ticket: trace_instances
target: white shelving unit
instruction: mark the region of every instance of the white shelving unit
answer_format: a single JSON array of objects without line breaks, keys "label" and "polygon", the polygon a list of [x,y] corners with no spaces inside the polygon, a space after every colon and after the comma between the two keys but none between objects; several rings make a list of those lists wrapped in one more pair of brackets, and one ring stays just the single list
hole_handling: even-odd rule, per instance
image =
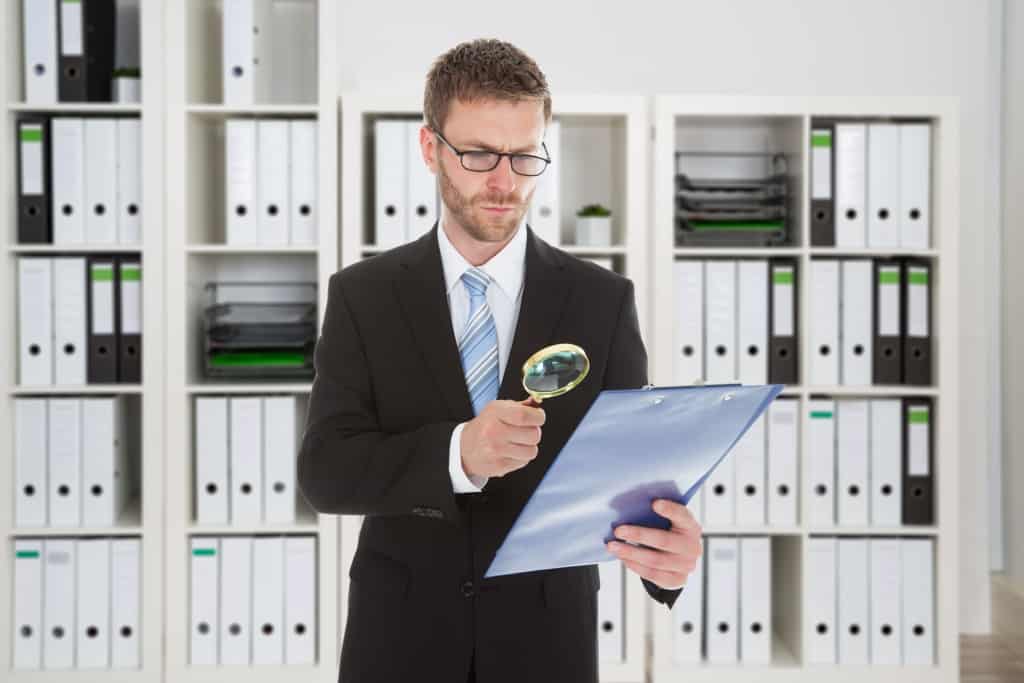
[{"label": "white shelving unit", "polygon": [[[932,401],[933,452],[936,481],[935,526],[884,528],[815,527],[805,523],[790,528],[752,527],[705,528],[707,535],[764,535],[787,544],[773,543],[773,565],[781,561],[798,578],[789,584],[773,582],[773,659],[770,666],[677,665],[672,658],[672,613],[653,607],[653,682],[806,681],[837,683],[860,681],[866,676],[879,682],[956,681],[959,675],[958,624],[958,498],[956,482],[959,469],[956,342],[958,332],[959,114],[955,98],[906,98],[663,96],[655,98],[652,228],[652,289],[659,294],[651,312],[654,323],[652,357],[655,384],[679,384],[673,376],[675,297],[673,291],[673,263],[680,258],[766,258],[785,256],[798,261],[798,321],[801,383],[809,376],[811,351],[807,340],[811,259],[821,257],[922,256],[933,262],[931,311],[935,381],[932,387],[876,386],[867,387],[794,385],[787,388],[786,395],[800,397],[802,407],[812,396],[849,397],[930,397]],[[811,535],[878,537],[913,536],[935,540],[935,667],[823,667],[804,664],[803,624],[807,617],[806,541]],[[817,117],[877,119],[928,119],[932,124],[932,248],[919,250],[842,249],[810,246],[809,215],[809,155],[811,119]],[[774,140],[782,149],[754,151],[784,151],[795,163],[790,165],[798,198],[795,243],[782,248],[726,248],[700,249],[676,246],[674,239],[675,151],[702,138],[721,145],[723,130],[749,134],[754,141],[767,139],[763,131],[774,131]],[[801,463],[806,463],[806,431],[801,418]]]}]

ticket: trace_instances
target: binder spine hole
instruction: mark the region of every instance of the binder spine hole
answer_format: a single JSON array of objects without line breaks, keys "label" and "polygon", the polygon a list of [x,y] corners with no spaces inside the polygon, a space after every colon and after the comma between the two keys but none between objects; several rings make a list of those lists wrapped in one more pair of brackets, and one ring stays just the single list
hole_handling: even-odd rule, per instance
[{"label": "binder spine hole", "polygon": [[756,345],[752,345],[748,347],[748,355],[755,357],[758,355],[759,351],[758,347]]},{"label": "binder spine hole", "polygon": [[306,632],[306,628],[305,624],[301,623],[297,623],[294,628],[294,632],[298,635],[304,635]]},{"label": "binder spine hole", "polygon": [[778,350],[778,354],[777,354],[779,357],[784,359],[788,357],[789,353],[788,349],[784,348],[779,348]]},{"label": "binder spine hole", "polygon": [[920,625],[915,625],[913,629],[913,632],[915,636],[920,636],[924,635],[925,631],[924,627]]},{"label": "binder spine hole", "polygon": [[197,626],[197,632],[202,635],[207,635],[210,630],[209,624],[205,622],[200,622]]},{"label": "binder spine hole", "polygon": [[75,67],[70,67],[64,70],[67,77],[73,79],[77,79],[79,75],[79,70]]},{"label": "binder spine hole", "polygon": [[37,207],[33,206],[28,206],[26,209],[26,214],[31,217],[37,216],[39,212]]},{"label": "binder spine hole", "polygon": [[385,214],[389,217],[393,217],[396,213],[396,208],[392,205],[388,205],[385,209]]},{"label": "binder spine hole", "polygon": [[713,491],[715,495],[723,495],[725,491],[725,486],[721,484],[717,484],[714,488]]},{"label": "binder spine hole", "polygon": [[139,210],[137,204],[129,204],[127,208],[127,212],[130,216],[134,216],[138,214]]},{"label": "binder spine hole", "polygon": [[54,638],[59,639],[63,639],[65,632],[62,626],[57,626],[52,629],[52,634]]},{"label": "binder spine hole", "polygon": [[818,210],[815,214],[815,220],[819,222],[824,222],[827,217],[827,213],[822,210]]},{"label": "binder spine hole", "polygon": [[309,216],[311,213],[311,208],[308,204],[304,204],[300,206],[299,212],[301,216]]},{"label": "binder spine hole", "polygon": [[860,344],[858,344],[854,346],[853,351],[856,356],[862,356],[864,353],[864,346]]},{"label": "binder spine hole", "polygon": [[689,634],[693,632],[693,623],[688,621],[683,623],[681,627],[682,633]]},{"label": "binder spine hole", "polygon": [[887,624],[881,627],[881,631],[882,635],[886,636],[890,636],[892,634],[893,630],[891,626]]},{"label": "binder spine hole", "polygon": [[205,486],[207,494],[213,495],[217,493],[218,488],[215,483],[209,483]]},{"label": "binder spine hole", "polygon": [[921,211],[920,210],[915,208],[915,209],[910,210],[909,215],[909,217],[913,220],[917,220],[919,219],[921,215]]},{"label": "binder spine hole", "polygon": [[261,632],[262,630],[263,635],[269,636],[273,634],[274,628],[272,624],[266,623],[262,626]]},{"label": "binder spine hole", "polygon": [[857,211],[853,209],[848,209],[845,214],[847,219],[850,220],[855,220],[857,216]]},{"label": "binder spine hole", "polygon": [[883,350],[883,356],[888,359],[893,357],[894,355],[894,349],[891,347],[885,347]]},{"label": "binder spine hole", "polygon": [[778,486],[778,493],[782,496],[787,496],[789,492],[789,487],[786,485],[782,485]]},{"label": "binder spine hole", "polygon": [[245,206],[243,205],[237,205],[235,211],[237,216],[244,216],[247,214],[247,210]]},{"label": "binder spine hole", "polygon": [[751,632],[755,634],[759,634],[762,630],[762,625],[758,622],[756,622],[751,625]]},{"label": "binder spine hole", "polygon": [[879,219],[882,220],[887,220],[889,216],[889,212],[888,210],[883,208],[879,210],[878,215]]},{"label": "binder spine hole", "polygon": [[267,206],[267,211],[270,216],[278,216],[278,208],[276,204],[272,204]]},{"label": "binder spine hole", "polygon": [[38,63],[34,65],[33,70],[35,74],[40,76],[44,74],[46,70],[44,65]]},{"label": "binder spine hole", "polygon": [[729,629],[729,624],[725,622],[720,622],[718,626],[718,629],[720,633],[728,633]]},{"label": "binder spine hole", "polygon": [[231,636],[237,636],[241,634],[242,630],[240,624],[234,623],[230,625],[228,630]]},{"label": "binder spine hole", "polygon": [[855,497],[859,495],[859,487],[855,485],[851,485],[848,490],[850,495]]},{"label": "binder spine hole", "polygon": [[31,626],[27,625],[23,625],[20,629],[20,635],[24,638],[31,638],[33,635],[33,630]]},{"label": "binder spine hole", "polygon": [[35,487],[32,485],[26,485],[23,490],[25,496],[30,497],[35,495]]},{"label": "binder spine hole", "polygon": [[123,626],[120,630],[120,634],[122,638],[131,638],[133,634],[133,629],[129,626]]},{"label": "binder spine hole", "polygon": [[103,487],[100,485],[93,485],[91,488],[91,492],[94,497],[100,497],[103,493]]},{"label": "binder spine hole", "polygon": [[286,488],[285,484],[282,482],[276,482],[273,488],[274,492],[279,494],[285,492]]},{"label": "binder spine hole", "polygon": [[817,495],[822,496],[826,495],[828,488],[825,484],[820,484],[815,487],[815,491]]},{"label": "binder spine hole", "polygon": [[920,359],[923,357],[923,353],[921,349],[920,348],[917,348],[913,349],[912,354],[915,359]]},{"label": "binder spine hole", "polygon": [[232,75],[237,78],[242,76],[244,71],[242,67],[237,65],[232,68]]},{"label": "binder spine hole", "polygon": [[130,357],[135,357],[137,354],[137,348],[133,345],[127,345],[126,350],[126,354]]},{"label": "binder spine hole", "polygon": [[109,348],[104,345],[100,345],[97,350],[99,355],[104,356],[108,355],[108,349]]},{"label": "binder spine hole", "polygon": [[426,216],[427,214],[427,207],[423,205],[419,205],[416,210],[417,216],[422,217]]},{"label": "binder spine hole", "polygon": [[721,357],[726,355],[727,351],[726,347],[724,345],[720,345],[716,347],[716,354]]},{"label": "binder spine hole", "polygon": [[62,215],[69,216],[73,214],[73,208],[70,204],[65,204],[61,206]]},{"label": "binder spine hole", "polygon": [[682,347],[682,352],[683,356],[688,357],[692,357],[694,354],[694,348],[689,345]]},{"label": "binder spine hole", "polygon": [[860,634],[860,629],[859,625],[855,624],[851,624],[849,628],[849,633],[852,635],[856,636]]},{"label": "binder spine hole", "polygon": [[240,489],[242,493],[247,495],[251,493],[252,492],[252,488],[251,484],[247,483],[243,483],[240,488]]},{"label": "binder spine hole", "polygon": [[827,624],[819,623],[816,629],[818,634],[823,635],[828,634],[828,628]]},{"label": "binder spine hole", "polygon": [[64,345],[63,349],[65,354],[69,355],[73,355],[75,351],[75,347],[74,344],[69,343]]},{"label": "binder spine hole", "polygon": [[105,205],[101,204],[96,204],[94,207],[94,213],[99,216],[105,215]]},{"label": "binder spine hole", "polygon": [[69,496],[70,491],[69,487],[66,485],[60,485],[58,488],[58,494],[63,497]]},{"label": "binder spine hole", "polygon": [[545,206],[540,208],[539,212],[542,218],[546,218],[550,217],[552,213],[551,207]]},{"label": "binder spine hole", "polygon": [[94,626],[89,626],[86,630],[87,637],[91,639],[95,639],[99,634],[99,629]]},{"label": "binder spine hole", "polygon": [[607,633],[611,633],[614,629],[614,624],[609,621],[603,621],[602,624],[602,630]]},{"label": "binder spine hole", "polygon": [[819,347],[819,351],[820,355],[824,356],[828,356],[830,353],[830,347],[827,345],[823,345]]},{"label": "binder spine hole", "polygon": [[912,492],[913,497],[918,498],[922,497],[924,493],[922,488],[918,487],[915,487]]},{"label": "binder spine hole", "polygon": [[745,488],[745,492],[747,496],[752,496],[756,494],[756,486],[752,485],[747,485]]},{"label": "binder spine hole", "polygon": [[893,489],[891,485],[886,484],[881,487],[881,492],[884,496],[888,496],[892,494]]}]

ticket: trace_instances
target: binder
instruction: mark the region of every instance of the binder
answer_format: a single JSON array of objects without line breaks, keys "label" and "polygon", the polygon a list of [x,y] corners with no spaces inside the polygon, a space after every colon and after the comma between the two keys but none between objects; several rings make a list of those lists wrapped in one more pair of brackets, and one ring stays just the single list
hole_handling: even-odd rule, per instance
[{"label": "binder", "polygon": [[25,103],[44,105],[56,104],[58,100],[57,75],[57,44],[58,32],[57,5],[54,1],[21,0]]},{"label": "binder", "polygon": [[270,32],[272,28],[271,0],[225,0],[222,4],[222,34],[223,56],[222,70],[223,100],[226,105],[251,105],[269,103],[271,82],[270,67]]},{"label": "binder", "polygon": [[253,665],[279,665],[284,663],[284,605],[286,592],[284,554],[284,539],[280,537],[257,537],[252,540],[252,611]]},{"label": "binder", "polygon": [[290,238],[290,217],[291,213],[288,209],[291,204],[289,188],[290,170],[287,162],[290,152],[289,121],[268,119],[257,121],[257,146],[258,164],[257,195],[260,207],[259,222],[259,243],[263,245],[287,245]]},{"label": "binder", "polygon": [[731,457],[725,457],[708,475],[702,488],[706,491],[704,498],[704,522],[710,526],[733,526],[736,522],[736,506],[735,481],[736,459]]},{"label": "binder", "polygon": [[839,525],[867,526],[869,519],[869,492],[868,488],[869,476],[869,409],[867,400],[859,399],[838,400],[837,441],[837,521]]},{"label": "binder", "polygon": [[191,553],[190,562],[191,592],[190,590],[191,617],[189,662],[193,666],[215,666],[219,663],[220,605],[220,561],[219,556],[220,542],[217,538],[193,537],[190,542]]},{"label": "binder", "polygon": [[767,502],[768,513],[767,522],[774,527],[785,526],[795,526],[797,522],[798,463],[798,446],[799,440],[798,429],[799,401],[792,399],[777,399],[767,410],[768,448],[767,469],[768,473]]},{"label": "binder", "polygon": [[703,609],[704,605],[704,555],[697,560],[694,570],[690,575],[672,610],[674,628],[672,645],[673,659],[676,664],[686,665],[699,663],[702,659],[702,641],[704,629]]},{"label": "binder", "polygon": [[105,118],[86,118],[84,122],[85,156],[84,160],[85,178],[85,216],[86,244],[114,244],[118,243],[117,218],[117,165],[118,155],[117,142],[118,138],[116,120]]},{"label": "binder", "polygon": [[47,400],[35,398],[18,398],[14,400],[15,406],[15,433],[14,442],[15,472],[15,525],[20,528],[43,527],[47,525],[47,463],[48,441]]},{"label": "binder", "polygon": [[561,206],[560,202],[561,188],[560,178],[561,168],[561,125],[559,121],[553,120],[548,123],[545,133],[544,140],[551,162],[542,175],[538,177],[527,221],[538,237],[554,247],[561,243]]},{"label": "binder", "polygon": [[598,632],[597,636],[598,644],[599,662],[621,662],[624,658],[624,574],[623,565],[620,561],[599,563],[600,587],[598,594]]},{"label": "binder", "polygon": [[838,585],[843,588],[838,593],[838,665],[843,666],[863,666],[869,664],[869,607],[870,603],[869,586],[870,569],[867,540],[858,538],[843,538],[838,540]]},{"label": "binder", "polygon": [[836,173],[835,180],[836,198],[835,229],[836,235],[835,246],[842,248],[862,248],[866,246],[866,221],[865,217],[867,161],[866,141],[867,135],[866,125],[862,123],[837,123],[835,127],[836,143]]},{"label": "binder", "polygon": [[375,210],[376,244],[377,248],[389,248],[397,246],[405,241],[408,210],[406,184],[408,162],[407,157],[408,151],[406,122],[394,120],[377,120],[374,125]]},{"label": "binder", "polygon": [[76,630],[77,669],[109,669],[110,635],[110,542],[106,539],[85,539],[77,541]]},{"label": "binder", "polygon": [[874,248],[895,248],[900,246],[900,174],[900,125],[891,123],[873,123],[868,125],[868,171],[867,192],[868,210],[867,225],[868,235],[867,246]]},{"label": "binder", "polygon": [[42,668],[43,612],[43,541],[35,539],[14,539],[14,544],[13,639],[12,668],[16,670],[37,670]]},{"label": "binder", "polygon": [[909,249],[928,249],[931,244],[930,226],[931,172],[930,156],[931,142],[931,125],[927,123],[908,123],[900,125],[900,187],[901,195],[900,246]]},{"label": "binder", "polygon": [[742,384],[765,384],[768,380],[767,354],[768,350],[768,317],[769,313],[768,264],[767,260],[745,261],[738,262],[738,332],[737,337],[738,359],[738,378]]},{"label": "binder", "polygon": [[407,185],[408,199],[406,204],[408,208],[406,234],[406,240],[410,241],[418,238],[432,229],[438,214],[437,184],[433,173],[424,161],[419,139],[419,132],[422,125],[420,121],[405,122],[406,129],[404,137],[408,146],[407,155]]},{"label": "binder", "polygon": [[700,488],[692,494],[690,501],[686,505],[697,522],[702,525],[705,523],[704,506],[704,489]]},{"label": "binder", "polygon": [[903,525],[933,525],[935,520],[934,509],[934,487],[931,418],[931,402],[927,399],[904,399],[904,435]]},{"label": "binder", "polygon": [[227,524],[229,520],[229,464],[228,399],[223,397],[196,397],[195,402],[195,449],[196,519],[199,524]]},{"label": "binder", "polygon": [[811,264],[811,294],[812,334],[811,384],[830,386],[839,384],[839,367],[840,347],[839,342],[840,262],[835,260],[813,260]]},{"label": "binder", "polygon": [[83,492],[82,515],[83,524],[87,526],[115,526],[126,504],[128,497],[127,446],[124,436],[124,413],[123,398],[82,398],[82,472]]},{"label": "binder", "polygon": [[739,600],[741,636],[740,649],[740,658],[744,665],[753,664],[771,664],[772,622],[772,579],[771,542],[768,537],[749,537],[740,539],[740,596]]},{"label": "binder", "polygon": [[141,185],[142,171],[141,146],[141,121],[137,118],[120,118],[116,120],[117,136],[117,179],[116,183],[117,209],[117,226],[118,242],[122,245],[142,245]]},{"label": "binder", "polygon": [[54,383],[60,385],[85,385],[87,380],[86,311],[87,307],[86,270],[86,259],[82,257],[54,258],[52,262],[53,279]]},{"label": "binder", "polygon": [[763,416],[756,419],[734,447],[735,479],[735,489],[736,523],[740,525],[764,526],[766,519],[765,483],[766,479],[766,441],[765,422]]},{"label": "binder", "polygon": [[221,601],[220,626],[220,665],[247,665],[251,664],[252,570],[252,539],[247,537],[227,537],[220,540],[221,557],[220,588]]},{"label": "binder", "polygon": [[674,263],[674,273],[676,300],[674,359],[674,383],[681,385],[691,384],[703,380],[705,376],[704,367],[704,263],[699,261],[680,260]]},{"label": "binder", "polygon": [[263,502],[262,463],[263,430],[262,398],[230,398],[230,475],[232,488],[230,498],[231,521],[236,525],[257,524],[263,522]]},{"label": "binder", "polygon": [[[226,242],[230,245],[251,245],[258,242],[257,171],[257,122],[253,120],[239,119],[228,119],[225,123],[226,187]],[[227,6],[238,4],[239,0],[233,0],[225,5],[225,17],[227,17]]]},{"label": "binder", "polygon": [[317,122],[313,120],[293,120],[289,122],[291,189],[290,197],[291,207],[291,228],[290,243],[294,245],[317,245],[318,217],[318,168],[317,145]]},{"label": "binder", "polygon": [[738,539],[734,537],[708,537],[706,542],[707,552],[707,661],[715,664],[739,662],[739,638],[737,633],[739,613],[739,548]]},{"label": "binder", "polygon": [[834,122],[817,119],[812,122],[811,137],[811,246],[834,246],[836,241],[835,232],[834,188],[835,160],[833,149],[835,126]]},{"label": "binder", "polygon": [[870,469],[872,485],[871,510],[871,523],[875,526],[895,527],[901,525],[902,515],[903,468],[902,403],[901,399],[876,399],[871,401],[870,411],[871,415],[871,462]]},{"label": "binder", "polygon": [[902,603],[901,570],[901,540],[897,538],[869,539],[869,552],[871,568],[870,581],[871,599],[870,603],[871,637],[870,645],[871,663],[875,665],[900,665],[902,661],[902,631],[901,608]]},{"label": "binder", "polygon": [[807,519],[810,524],[820,526],[829,526],[835,523],[835,496],[834,492],[835,472],[835,402],[827,399],[810,399],[807,404],[807,436],[808,452],[806,457],[808,489],[805,497],[807,508]]},{"label": "binder", "polygon": [[929,667],[935,665],[935,639],[934,620],[935,582],[934,578],[935,570],[933,555],[934,541],[930,539],[903,539],[902,544],[902,578],[903,594],[902,611],[903,665]]},{"label": "binder", "polygon": [[582,260],[587,261],[607,270],[615,272],[615,270],[612,257],[580,257]]},{"label": "binder", "polygon": [[285,631],[285,661],[287,665],[310,664],[315,663],[317,638],[316,617],[316,590],[317,582],[315,538],[309,536],[285,537]]},{"label": "binder", "polygon": [[116,42],[116,10],[114,0],[89,0],[85,3],[74,0],[60,0],[59,22],[60,34],[58,93],[60,102],[111,102],[111,82],[114,69],[114,53]]},{"label": "binder", "polygon": [[141,588],[140,580],[141,564],[141,541],[137,539],[112,539],[110,544],[111,602],[110,608],[111,620],[111,669],[136,669],[140,667],[140,610]]},{"label": "binder", "polygon": [[47,670],[71,669],[74,665],[76,589],[76,541],[68,539],[48,539],[43,542],[44,561],[43,574],[43,668]]},{"label": "binder", "polygon": [[705,270],[706,280],[706,306],[707,382],[712,383],[725,383],[735,381],[737,377],[736,346],[736,261],[707,261]]},{"label": "binder", "polygon": [[871,260],[850,260],[841,262],[842,291],[841,306],[841,338],[842,352],[841,367],[841,384],[863,386],[870,385],[872,381],[873,294],[872,281],[873,269]]},{"label": "binder", "polygon": [[769,300],[771,327],[769,342],[769,383],[794,384],[798,383],[798,351],[796,315],[796,273],[795,262],[783,259],[771,259],[771,295]]},{"label": "binder", "polygon": [[86,240],[85,217],[85,127],[83,119],[75,118],[56,117],[51,119],[51,191],[52,205],[51,210],[53,243],[60,245],[83,244]]},{"label": "binder", "polygon": [[69,398],[56,398],[48,400],[49,449],[48,453],[49,507],[49,523],[55,527],[75,527],[81,525],[81,503],[82,431],[81,400]]},{"label": "binder", "polygon": [[810,537],[807,542],[807,560],[805,605],[807,605],[807,615],[805,636],[806,660],[808,664],[826,664],[833,665],[837,663],[837,638],[836,634],[837,614],[837,544],[836,538],[822,537]]},{"label": "binder", "polygon": [[45,258],[22,258],[18,259],[19,378],[20,384],[27,386],[50,385],[53,381],[53,364],[52,277],[52,260]]},{"label": "binder", "polygon": [[118,279],[117,283],[119,307],[117,343],[119,354],[119,381],[123,383],[140,383],[142,379],[142,281],[141,264],[137,257],[122,256],[117,259]]},{"label": "binder", "polygon": [[115,278],[115,259],[111,257],[95,256],[88,259],[89,284],[88,306],[89,312],[88,356],[87,373],[89,383],[116,383],[118,376],[117,313],[118,305]]},{"label": "binder", "polygon": [[904,294],[902,304],[902,312],[905,317],[902,328],[904,332],[903,343],[904,374],[903,378],[904,384],[926,386],[932,384],[932,342],[930,313],[931,301],[931,267],[929,262],[922,260],[913,260],[903,262],[902,281],[904,285]]},{"label": "binder", "polygon": [[279,524],[294,523],[296,516],[296,505],[297,409],[296,397],[268,397],[263,399],[264,510],[265,522]]},{"label": "binder", "polygon": [[902,341],[900,337],[901,323],[901,267],[899,261],[885,260],[875,260],[874,356],[873,367],[874,384],[899,384],[902,379]]},{"label": "binder", "polygon": [[[48,118],[41,116],[18,116],[18,242],[22,244],[45,244],[53,241],[50,211],[51,192],[50,149],[50,127]],[[40,3],[23,0],[24,4],[31,6],[37,12],[47,6],[53,11],[53,3]],[[25,12],[31,11],[26,7]]]}]

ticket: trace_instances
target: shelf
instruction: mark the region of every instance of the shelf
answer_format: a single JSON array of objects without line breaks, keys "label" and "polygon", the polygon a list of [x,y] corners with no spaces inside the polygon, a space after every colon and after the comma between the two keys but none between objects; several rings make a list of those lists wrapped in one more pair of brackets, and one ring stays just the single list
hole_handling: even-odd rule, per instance
[{"label": "shelf", "polygon": [[321,528],[315,523],[296,523],[291,524],[244,526],[240,525],[202,525],[194,524],[190,525],[187,532],[189,536],[215,536],[275,535],[305,535],[318,534]]},{"label": "shelf", "polygon": [[190,114],[215,118],[221,118],[229,116],[295,116],[302,117],[315,116],[319,114],[320,108],[318,104],[263,104],[243,106],[216,104],[192,104],[186,106],[185,111]]},{"label": "shelf", "polygon": [[57,537],[124,537],[141,536],[143,532],[141,524],[141,500],[137,498],[128,504],[122,512],[117,524],[111,527],[15,527],[11,529],[9,535],[14,538]]},{"label": "shelf", "polygon": [[802,393],[809,395],[827,395],[843,397],[939,397],[939,389],[932,387],[906,386],[897,386],[805,386]]},{"label": "shelf", "polygon": [[118,244],[104,245],[51,244],[20,244],[8,246],[8,251],[13,254],[98,254],[121,253],[144,253],[142,245],[122,245]]},{"label": "shelf", "polygon": [[309,393],[312,388],[312,382],[293,382],[287,381],[278,383],[262,381],[249,384],[238,383],[234,384],[229,383],[193,384],[186,385],[186,392],[199,395],[208,394],[254,394],[277,393]]},{"label": "shelf", "polygon": [[874,526],[860,527],[847,526],[849,527],[812,527],[807,529],[808,535],[821,536],[858,536],[881,537],[906,537],[917,536],[935,537],[939,535],[938,527],[932,526],[872,527]]},{"label": "shelf", "polygon": [[193,254],[216,254],[220,255],[227,254],[318,254],[318,248],[313,245],[237,245],[215,244],[193,244],[186,246],[186,252]]},{"label": "shelf", "polygon": [[839,257],[914,257],[931,258],[939,256],[939,251],[935,249],[904,249],[900,248],[890,249],[858,248],[818,247],[810,247],[809,252],[812,257],[824,256]]},{"label": "shelf", "polygon": [[139,394],[143,394],[143,386],[134,384],[97,384],[93,385],[49,385],[31,386],[21,385],[9,387],[8,392],[12,395],[19,396],[42,395],[78,395]]},{"label": "shelf", "polygon": [[802,528],[797,526],[760,526],[748,525],[726,526],[716,526],[710,525],[702,527],[702,534],[706,536],[799,536],[803,534]]},{"label": "shelf", "polygon": [[45,104],[15,103],[8,104],[8,110],[14,112],[20,112],[66,114],[142,114],[142,105],[137,103],[126,104],[114,103],[86,102],[67,102],[69,103]]},{"label": "shelf", "polygon": [[763,258],[780,257],[793,257],[800,256],[803,252],[801,248],[787,247],[717,247],[713,248],[707,247],[674,247],[674,258],[693,258],[716,257],[730,258],[749,257]]}]

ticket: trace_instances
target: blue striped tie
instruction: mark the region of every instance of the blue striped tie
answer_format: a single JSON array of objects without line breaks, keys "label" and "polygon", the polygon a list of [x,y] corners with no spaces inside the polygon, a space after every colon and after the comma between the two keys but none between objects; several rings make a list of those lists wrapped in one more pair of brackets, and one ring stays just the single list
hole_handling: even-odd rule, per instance
[{"label": "blue striped tie", "polygon": [[498,349],[495,323],[486,299],[486,290],[492,280],[485,272],[477,268],[470,268],[461,276],[470,297],[468,319],[459,343],[460,356],[474,413],[478,415],[487,403],[497,398],[499,380],[498,375]]}]

